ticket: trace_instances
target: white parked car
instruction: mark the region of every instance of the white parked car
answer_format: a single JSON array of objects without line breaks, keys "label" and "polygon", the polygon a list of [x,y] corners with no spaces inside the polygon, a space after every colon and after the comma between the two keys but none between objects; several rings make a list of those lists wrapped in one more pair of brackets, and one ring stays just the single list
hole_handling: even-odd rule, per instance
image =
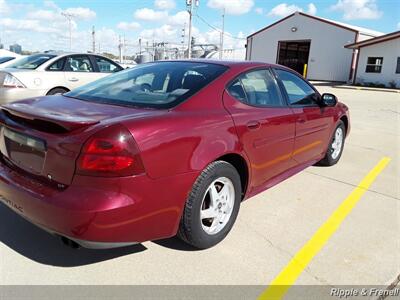
[{"label": "white parked car", "polygon": [[0,69],[3,68],[5,68],[16,61],[17,57],[7,56],[1,56],[0,59]]},{"label": "white parked car", "polygon": [[43,53],[28,56],[20,59],[9,65],[4,69],[0,69],[0,104],[4,104],[10,102],[27,98],[48,95],[62,94],[80,86],[86,84],[123,69],[120,65],[105,57],[93,54],[67,53],[58,54],[56,53]]},{"label": "white parked car", "polygon": [[13,63],[17,60],[16,59],[23,57],[21,55],[5,49],[0,49],[0,69],[3,68],[4,68]]}]

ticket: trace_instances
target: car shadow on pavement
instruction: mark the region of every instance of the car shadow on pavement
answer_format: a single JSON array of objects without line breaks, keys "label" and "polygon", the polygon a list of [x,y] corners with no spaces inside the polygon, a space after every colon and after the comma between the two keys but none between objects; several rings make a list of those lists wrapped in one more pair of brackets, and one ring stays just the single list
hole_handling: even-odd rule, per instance
[{"label": "car shadow on pavement", "polygon": [[76,250],[63,245],[59,239],[30,223],[12,211],[0,202],[0,242],[22,255],[32,260],[42,264],[63,267],[74,267],[92,264],[147,250],[146,247],[140,244],[122,248],[103,250],[77,249]]},{"label": "car shadow on pavement", "polygon": [[201,249],[198,249],[189,245],[185,243],[177,237],[173,237],[173,238],[158,240],[152,242],[163,247],[175,250],[184,251],[201,251]]}]

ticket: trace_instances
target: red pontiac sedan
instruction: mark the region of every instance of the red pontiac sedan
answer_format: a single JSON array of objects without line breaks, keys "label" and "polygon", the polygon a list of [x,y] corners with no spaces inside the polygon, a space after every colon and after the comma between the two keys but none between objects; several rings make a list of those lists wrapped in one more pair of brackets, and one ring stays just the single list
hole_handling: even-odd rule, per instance
[{"label": "red pontiac sedan", "polygon": [[331,94],[320,94],[312,85],[296,73],[282,66],[251,62],[194,61],[169,61],[145,64],[110,76],[62,95],[34,98],[2,106],[0,113],[0,194],[4,203],[28,220],[62,239],[66,244],[91,248],[113,248],[178,235],[181,239],[197,248],[208,248],[222,241],[234,225],[242,201],[263,191],[313,164],[334,165],[341,157],[345,140],[350,128],[348,109]]}]

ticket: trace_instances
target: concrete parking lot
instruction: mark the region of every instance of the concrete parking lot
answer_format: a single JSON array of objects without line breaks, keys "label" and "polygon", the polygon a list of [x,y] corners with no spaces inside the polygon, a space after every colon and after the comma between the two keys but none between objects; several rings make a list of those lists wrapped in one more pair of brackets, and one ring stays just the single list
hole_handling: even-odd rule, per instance
[{"label": "concrete parking lot", "polygon": [[317,88],[322,92],[331,92],[350,107],[352,129],[339,164],[331,168],[311,167],[273,188],[243,203],[236,225],[224,242],[209,250],[195,251],[176,239],[148,242],[128,248],[102,251],[74,250],[65,247],[56,239],[25,221],[0,203],[0,283],[4,285],[150,285],[259,285],[266,286],[273,280],[332,213],[346,198],[372,168],[385,156],[392,159],[337,230],[296,280],[295,285],[390,285],[400,273],[400,161],[400,93],[348,90],[322,85]]}]

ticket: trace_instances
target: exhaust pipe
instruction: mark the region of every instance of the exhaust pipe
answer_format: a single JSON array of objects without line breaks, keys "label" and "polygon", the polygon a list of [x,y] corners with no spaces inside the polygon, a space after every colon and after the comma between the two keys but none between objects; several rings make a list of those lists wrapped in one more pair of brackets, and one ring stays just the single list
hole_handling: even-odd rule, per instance
[{"label": "exhaust pipe", "polygon": [[79,249],[81,246],[77,243],[74,241],[63,236],[61,236],[61,240],[64,245],[70,248],[75,249]]}]

